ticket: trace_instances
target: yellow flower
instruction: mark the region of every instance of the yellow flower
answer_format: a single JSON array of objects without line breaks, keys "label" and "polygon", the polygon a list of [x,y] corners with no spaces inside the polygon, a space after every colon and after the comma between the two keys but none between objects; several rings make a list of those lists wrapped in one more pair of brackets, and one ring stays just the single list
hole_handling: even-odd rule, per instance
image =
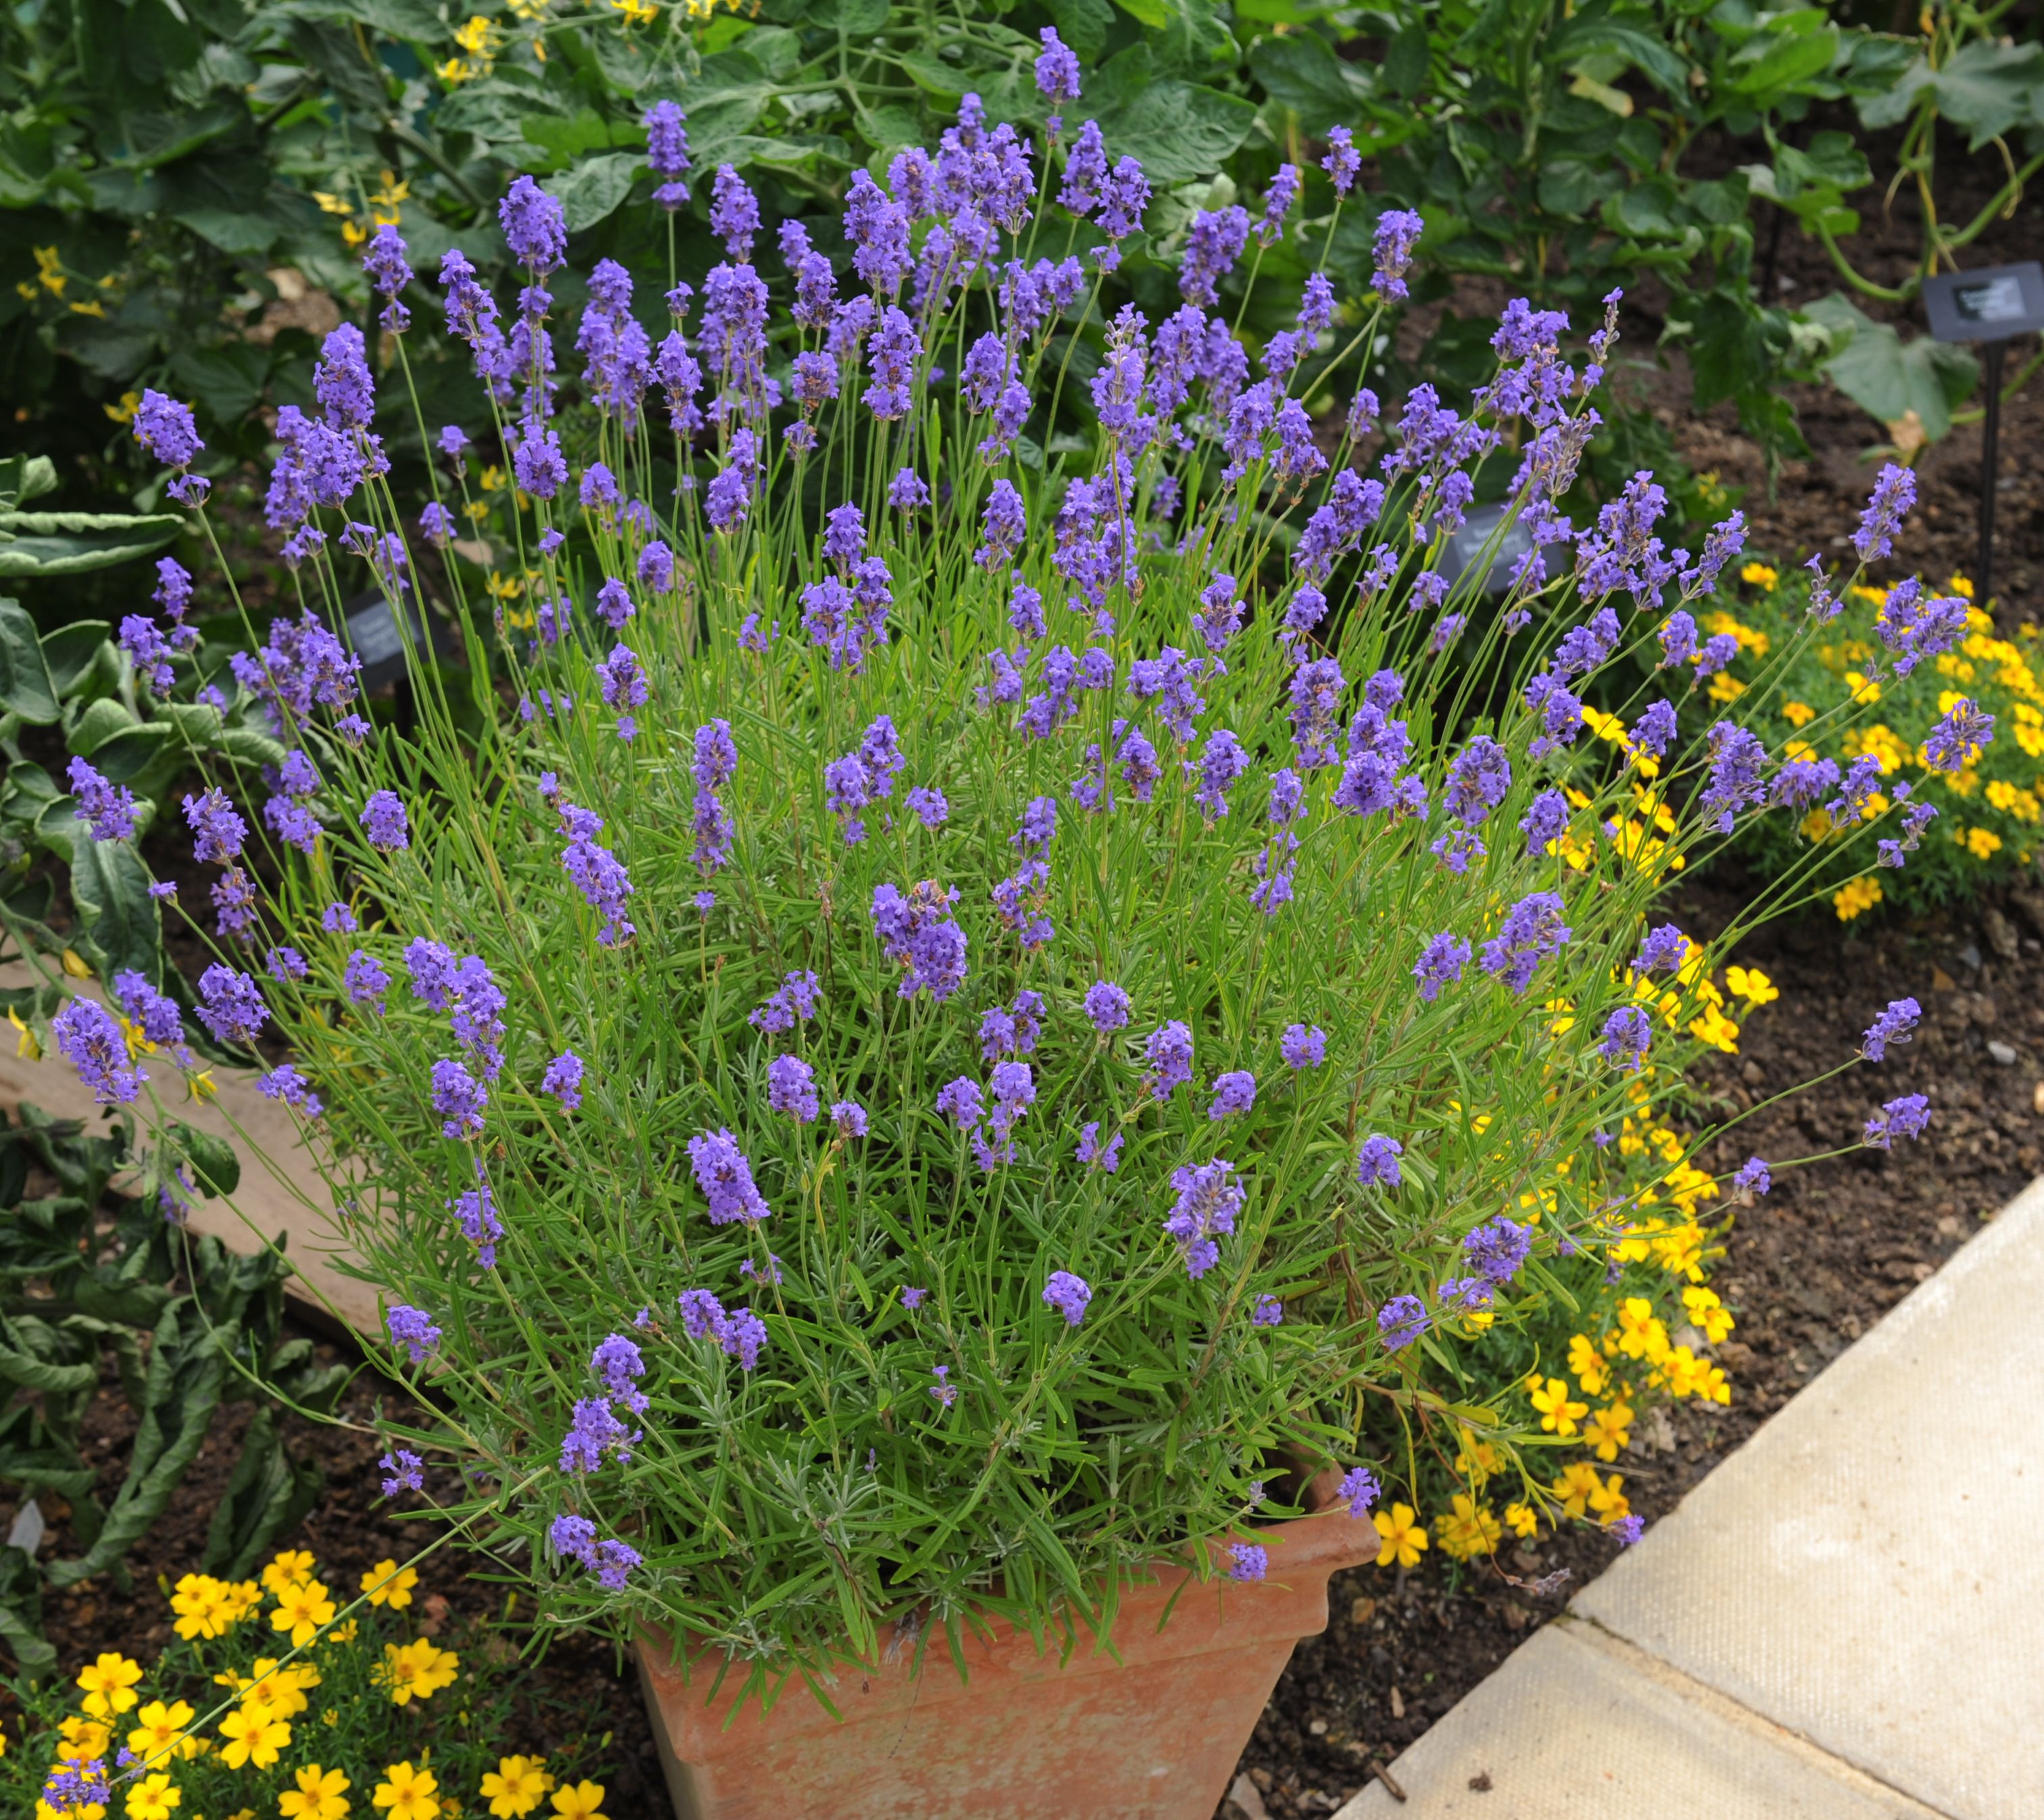
[{"label": "yellow flower", "polygon": [[82,1760],[106,1756],[111,1737],[110,1729],[106,1724],[78,1715],[69,1715],[60,1724],[60,1734],[62,1740],[56,1753],[61,1761]]},{"label": "yellow flower", "polygon": [[544,1767],[544,1758],[516,1755],[501,1759],[497,1771],[484,1775],[479,1786],[479,1794],[490,1802],[489,1812],[497,1820],[521,1820],[536,1809],[543,1796],[555,1786],[555,1779]]},{"label": "yellow flower", "polygon": [[1714,703],[1727,705],[1746,693],[1748,685],[1727,671],[1719,671],[1712,678],[1707,692],[1708,698]]},{"label": "yellow flower", "polygon": [[125,424],[132,422],[139,408],[141,400],[139,392],[130,390],[122,393],[117,405],[102,406],[106,416],[117,424]]},{"label": "yellow flower", "polygon": [[1800,729],[1815,717],[1815,710],[1808,705],[1799,701],[1785,701],[1781,708],[1782,715],[1791,722],[1792,726]]},{"label": "yellow flower", "polygon": [[1961,574],[1955,574],[1948,578],[1947,586],[1952,593],[1969,601],[1975,597],[1974,586],[1969,578]]},{"label": "yellow flower", "polygon": [[1757,561],[1749,561],[1739,570],[1739,580],[1770,592],[1778,583],[1778,571],[1765,563]]},{"label": "yellow flower", "polygon": [[1543,1389],[1534,1391],[1531,1398],[1535,1408],[1542,1414],[1542,1430],[1566,1437],[1576,1434],[1579,1419],[1587,1413],[1588,1404],[1571,1400],[1566,1380],[1558,1378],[1549,1378]]},{"label": "yellow flower", "polygon": [[1576,1461],[1567,1466],[1550,1487],[1568,1514],[1579,1518],[1585,1515],[1587,1500],[1593,1492],[1600,1490],[1602,1484],[1595,1466],[1586,1461]]},{"label": "yellow flower", "polygon": [[1740,1027],[1716,1006],[1708,1006],[1702,1016],[1692,1020],[1689,1027],[1692,1034],[1705,1044],[1727,1054],[1736,1054]]},{"label": "yellow flower", "polygon": [[575,1786],[561,1787],[553,1793],[551,1803],[555,1814],[563,1820],[608,1820],[600,1810],[605,1792],[602,1785],[586,1780]]},{"label": "yellow flower", "polygon": [[1426,1530],[1417,1524],[1413,1508],[1399,1502],[1388,1512],[1380,1509],[1372,1513],[1372,1522],[1380,1537],[1380,1547],[1375,1564],[1381,1567],[1393,1565],[1408,1568],[1417,1565],[1421,1553],[1431,1545]]},{"label": "yellow flower", "polygon": [[340,1769],[323,1770],[319,1764],[312,1764],[300,1767],[295,1772],[296,1791],[283,1792],[279,1797],[279,1810],[285,1820],[344,1820],[352,1809],[344,1794],[352,1784]]},{"label": "yellow flower", "polygon": [[1861,877],[1850,881],[1834,895],[1831,902],[1840,921],[1849,921],[1881,901],[1885,894],[1879,881],[1871,877]]},{"label": "yellow flower", "polygon": [[1568,1368],[1577,1379],[1586,1395],[1593,1397],[1601,1393],[1608,1380],[1608,1373],[1601,1353],[1587,1336],[1577,1333],[1570,1342]]},{"label": "yellow flower", "polygon": [[124,1809],[129,1820],[169,1820],[173,1810],[182,1804],[182,1791],[174,1786],[167,1775],[159,1772],[149,1774],[127,1789]]},{"label": "yellow flower", "polygon": [[[1611,1474],[1608,1481],[1589,1492],[1588,1499],[1589,1508],[1608,1524],[1630,1514],[1629,1503],[1620,1490],[1623,1482],[1621,1475]],[[1593,1483],[1598,1477],[1593,1469],[1589,1476]]]},{"label": "yellow flower", "polygon": [[263,1570],[260,1577],[263,1588],[273,1595],[280,1595],[289,1586],[304,1584],[313,1578],[316,1565],[314,1557],[308,1551],[281,1551]]},{"label": "yellow flower", "polygon": [[1627,1357],[1656,1361],[1667,1352],[1668,1342],[1665,1326],[1654,1314],[1651,1304],[1642,1297],[1627,1297],[1619,1310],[1619,1349]]},{"label": "yellow flower", "polygon": [[1532,1538],[1538,1531],[1539,1519],[1537,1511],[1529,1504],[1521,1502],[1515,1502],[1507,1506],[1504,1515],[1505,1522],[1516,1536],[1523,1539]]},{"label": "yellow flower", "polygon": [[440,1820],[440,1812],[436,1777],[425,1768],[415,1770],[408,1760],[389,1766],[385,1772],[386,1780],[377,1785],[371,1796],[374,1807],[389,1810],[389,1820]]},{"label": "yellow flower", "polygon": [[1723,1307],[1717,1294],[1711,1289],[1700,1286],[1687,1288],[1683,1292],[1683,1300],[1692,1321],[1703,1332],[1712,1345],[1721,1344],[1737,1324],[1729,1310]]},{"label": "yellow flower", "polygon": [[313,1580],[275,1589],[279,1604],[270,1617],[273,1629],[289,1634],[293,1647],[302,1647],[334,1618],[336,1607],[321,1582]]},{"label": "yellow flower", "polygon": [[400,1569],[394,1560],[384,1560],[363,1574],[359,1590],[368,1595],[371,1606],[388,1606],[394,1610],[402,1610],[412,1603],[411,1590],[419,1581],[416,1570],[409,1566]]},{"label": "yellow flower", "polygon": [[1614,1461],[1619,1453],[1627,1445],[1634,1411],[1621,1400],[1594,1411],[1585,1428],[1585,1442],[1606,1463]]},{"label": "yellow flower", "polygon": [[457,1680],[459,1664],[455,1653],[439,1649],[428,1639],[421,1638],[402,1646],[386,1643],[384,1648],[385,1660],[378,1678],[389,1688],[393,1703],[402,1707],[416,1699],[425,1699]]},{"label": "yellow flower", "polygon": [[200,1741],[189,1733],[195,1709],[182,1699],[170,1706],[158,1699],[150,1703],[136,1714],[136,1727],[128,1734],[128,1749],[148,1764],[174,1755],[189,1760],[198,1751]]},{"label": "yellow flower", "polygon": [[263,1711],[244,1707],[226,1715],[218,1727],[219,1735],[226,1742],[220,1755],[229,1768],[240,1768],[246,1762],[258,1768],[267,1768],[277,1762],[282,1750],[290,1744],[292,1729],[288,1722]]},{"label": "yellow flower", "polygon": [[1460,1447],[1454,1462],[1454,1470],[1469,1477],[1478,1485],[1500,1470],[1503,1461],[1495,1446],[1489,1441],[1478,1438],[1466,1428],[1460,1430]]},{"label": "yellow flower", "polygon": [[1727,985],[1733,993],[1750,1005],[1758,1006],[1775,1002],[1781,996],[1769,976],[1761,970],[1735,965],[1727,968]]},{"label": "yellow flower", "polygon": [[217,1684],[231,1687],[240,1691],[244,1710],[274,1718],[289,1719],[307,1710],[307,1691],[321,1684],[319,1671],[305,1662],[280,1668],[275,1658],[259,1658],[252,1665],[251,1677],[245,1679],[231,1672],[215,1677]]},{"label": "yellow flower", "polygon": [[80,1672],[76,1684],[86,1695],[82,1703],[84,1711],[97,1717],[111,1717],[126,1712],[136,1705],[138,1697],[133,1691],[134,1684],[140,1680],[143,1672],[139,1664],[118,1653],[103,1653]]},{"label": "yellow flower", "polygon": [[1965,838],[1965,848],[1976,859],[1985,861],[2000,850],[2004,844],[2000,836],[1984,827],[1977,826],[1969,830]]},{"label": "yellow flower", "polygon": [[10,1008],[8,1015],[10,1023],[19,1034],[17,1046],[17,1056],[33,1062],[40,1062],[42,1055],[40,1043],[31,1027],[21,1019],[17,1012]]},{"label": "yellow flower", "polygon": [[1478,1507],[1467,1493],[1454,1494],[1450,1514],[1439,1519],[1436,1528],[1443,1549],[1456,1560],[1466,1560],[1476,1555],[1493,1553],[1502,1532],[1497,1519],[1487,1507]]}]

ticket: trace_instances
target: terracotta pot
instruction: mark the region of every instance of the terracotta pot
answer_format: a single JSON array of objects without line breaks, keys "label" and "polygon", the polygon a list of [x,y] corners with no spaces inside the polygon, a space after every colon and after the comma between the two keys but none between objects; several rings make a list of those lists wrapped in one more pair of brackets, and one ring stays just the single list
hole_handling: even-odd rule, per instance
[{"label": "terracotta pot", "polygon": [[1002,1623],[963,1642],[970,1679],[962,1685],[941,1637],[927,1649],[920,1678],[909,1672],[913,1649],[896,1638],[875,1667],[840,1671],[828,1691],[843,1718],[833,1719],[798,1683],[763,1718],[756,1699],[732,1719],[741,1676],[734,1672],[713,1699],[717,1661],[698,1657],[686,1684],[664,1644],[641,1640],[640,1672],[679,1820],[1212,1820],[1256,1722],[1297,1640],[1325,1627],[1328,1576],[1374,1553],[1374,1527],[1337,1507],[1255,1532],[1270,1553],[1269,1576],[1262,1583],[1189,1584],[1191,1570],[1178,1563],[1160,1566],[1155,1583],[1125,1588],[1112,1636],[1121,1661],[1082,1643],[1065,1664]]}]

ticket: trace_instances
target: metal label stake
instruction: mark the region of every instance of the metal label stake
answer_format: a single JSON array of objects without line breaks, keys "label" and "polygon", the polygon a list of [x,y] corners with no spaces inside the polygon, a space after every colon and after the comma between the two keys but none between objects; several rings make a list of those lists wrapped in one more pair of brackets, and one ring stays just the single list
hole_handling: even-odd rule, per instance
[{"label": "metal label stake", "polygon": [[2007,342],[2018,336],[2044,330],[2044,264],[2027,263],[1929,277],[1924,282],[1923,297],[1932,336],[1939,341],[1981,344],[1986,388],[1984,402],[1982,457],[1983,482],[1979,512],[1979,549],[1976,567],[1976,598],[1984,609],[1992,597],[1992,574],[2001,386]]}]

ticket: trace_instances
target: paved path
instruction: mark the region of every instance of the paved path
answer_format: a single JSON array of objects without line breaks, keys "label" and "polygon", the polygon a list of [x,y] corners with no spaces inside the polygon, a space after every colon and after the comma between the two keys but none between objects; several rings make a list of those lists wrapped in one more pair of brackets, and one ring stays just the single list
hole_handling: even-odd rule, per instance
[{"label": "paved path", "polygon": [[2044,1181],[2034,1185],[1689,1493],[1681,1504],[1390,1766],[1406,1802],[1373,1781],[1335,1820],[2038,1820],[2044,1814]]},{"label": "paved path", "polygon": [[[193,1229],[213,1234],[232,1250],[250,1255],[274,1237],[284,1238],[286,1254],[298,1273],[287,1282],[287,1292],[305,1307],[367,1333],[380,1330],[380,1315],[375,1288],[336,1268],[350,1257],[327,1214],[333,1202],[289,1111],[256,1092],[253,1076],[217,1067],[217,1098],[202,1105],[190,1103],[172,1067],[150,1067],[144,1062],[171,1115],[232,1142],[242,1162],[242,1180],[232,1197],[199,1199],[189,1217]],[[17,1054],[13,1028],[0,1023],[0,1103],[10,1114],[22,1102],[31,1102],[53,1117],[82,1119],[97,1130],[102,1114],[71,1064],[54,1053],[35,1062]],[[0,985],[25,984],[27,973],[12,965],[0,970]],[[80,989],[104,1000],[95,982]],[[259,1145],[267,1161],[253,1154]]]}]

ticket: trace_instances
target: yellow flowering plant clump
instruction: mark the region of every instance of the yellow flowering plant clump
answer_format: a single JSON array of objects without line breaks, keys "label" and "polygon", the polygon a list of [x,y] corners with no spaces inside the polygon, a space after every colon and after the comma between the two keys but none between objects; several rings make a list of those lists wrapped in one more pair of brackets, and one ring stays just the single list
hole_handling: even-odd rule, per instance
[{"label": "yellow flowering plant clump", "polygon": [[[38,1820],[433,1820],[486,1814],[494,1820],[611,1820],[597,1741],[577,1737],[549,1756],[535,1749],[540,1711],[495,1650],[422,1635],[413,1608],[418,1569],[387,1559],[359,1572],[324,1572],[310,1553],[286,1549],[247,1583],[190,1573],[162,1584],[175,1639],[153,1662],[110,1649],[69,1674],[16,1686],[20,1718],[0,1736],[0,1813]],[[573,1734],[579,1720],[563,1713],[548,1727]]]},{"label": "yellow flowering plant clump", "polygon": [[[1873,786],[1850,814],[1814,801],[1800,819],[1779,816],[1750,820],[1735,849],[1755,870],[1793,884],[1797,897],[1820,900],[1846,923],[1885,904],[1912,912],[1969,894],[2023,871],[2035,857],[2044,827],[2044,636],[2033,623],[1999,628],[1962,574],[1848,586],[1836,617],[1813,623],[1811,574],[1754,562],[1727,579],[1719,609],[1700,622],[1735,639],[1739,651],[1710,682],[1714,700],[1732,701],[1809,762],[1868,766]],[[1911,666],[1897,661],[1896,650],[1934,597],[1964,620],[1964,631],[1949,647]],[[1902,864],[1885,863],[1873,827],[1909,806],[1933,811]],[[1935,738],[1949,716],[1968,711],[1991,718],[1993,738],[1965,740],[1948,751]]]}]

